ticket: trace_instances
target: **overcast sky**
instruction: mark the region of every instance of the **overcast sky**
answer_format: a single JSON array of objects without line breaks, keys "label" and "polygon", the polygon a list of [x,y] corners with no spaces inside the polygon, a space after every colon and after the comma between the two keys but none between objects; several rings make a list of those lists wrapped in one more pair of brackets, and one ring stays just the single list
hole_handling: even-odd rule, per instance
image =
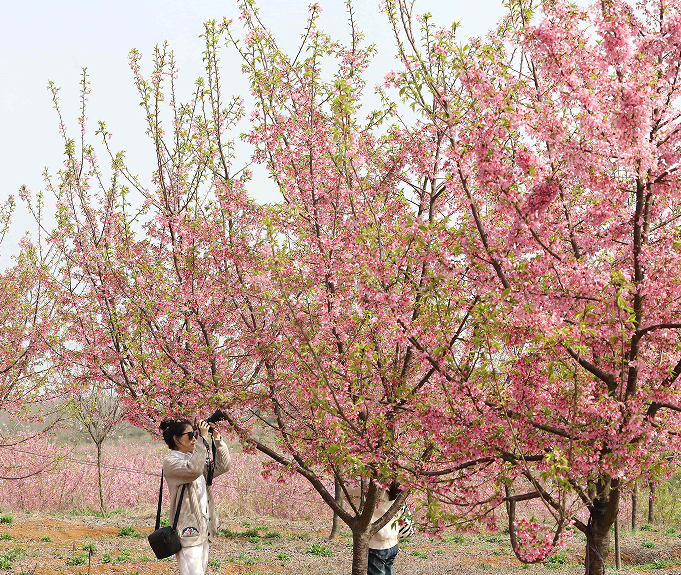
[{"label": "overcast sky", "polygon": [[[202,23],[209,19],[238,18],[235,0],[182,1],[178,0],[55,0],[51,2],[31,0],[0,0],[0,117],[2,129],[0,140],[0,200],[15,194],[23,183],[35,192],[43,187],[42,173],[45,166],[53,173],[61,166],[63,146],[58,133],[58,124],[46,83],[51,80],[61,87],[60,97],[67,127],[77,136],[78,84],[82,67],[88,67],[92,91],[89,104],[89,128],[93,131],[98,120],[105,120],[114,137],[112,142],[115,149],[124,149],[134,170],[147,181],[152,168],[149,143],[144,133],[143,116],[126,57],[133,47],[144,53],[143,70],[149,72],[153,47],[166,39],[175,53],[180,71],[180,90],[185,99],[202,70]],[[485,34],[503,14],[502,0],[452,1],[416,0],[416,13],[431,12],[437,25],[447,26],[454,21],[461,22],[460,39]],[[355,3],[358,27],[365,33],[367,41],[377,45],[379,54],[370,70],[368,87],[381,83],[386,72],[395,67],[393,38],[377,0],[360,0]],[[307,16],[309,0],[262,0],[258,5],[265,22],[283,46],[292,50],[301,37]],[[347,17],[343,0],[321,0],[322,14],[319,26],[332,36],[343,39],[348,37]],[[11,232],[0,250],[0,267],[7,265],[9,255],[16,250],[16,243],[30,223],[20,208],[15,215]],[[236,94],[248,94],[247,85],[240,76],[240,61],[224,62],[230,77],[229,90]],[[263,201],[274,199],[273,187],[260,174],[252,183],[251,194]]]}]

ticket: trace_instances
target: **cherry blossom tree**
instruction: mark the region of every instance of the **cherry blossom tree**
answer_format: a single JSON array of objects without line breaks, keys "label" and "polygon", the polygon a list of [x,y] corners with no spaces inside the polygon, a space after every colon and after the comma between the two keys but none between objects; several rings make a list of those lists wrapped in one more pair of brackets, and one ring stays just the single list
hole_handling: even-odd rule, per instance
[{"label": "cherry blossom tree", "polygon": [[[554,517],[558,527],[554,540],[520,555],[524,561],[542,560],[569,521],[587,535],[586,573],[604,573],[610,529],[616,519],[622,492],[640,477],[658,479],[678,466],[681,357],[679,311],[679,139],[680,5],[675,1],[655,0],[632,4],[614,0],[585,9],[565,2],[511,2],[509,14],[489,37],[458,45],[454,29],[436,29],[429,15],[414,17],[410,4],[397,0],[386,5],[398,41],[403,67],[386,78],[421,115],[420,131],[447,142],[446,165],[436,176],[446,189],[446,201],[457,216],[448,233],[456,237],[456,265],[471,265],[470,285],[481,298],[475,337],[483,353],[472,378],[463,385],[451,372],[461,360],[451,353],[436,367],[451,383],[448,395],[457,399],[441,410],[439,425],[459,428],[463,421],[477,431],[464,438],[488,457],[508,456],[498,478],[506,485],[512,532],[515,505],[538,499]],[[434,355],[417,333],[410,332],[415,345]]]},{"label": "cherry blossom tree", "polygon": [[[171,414],[191,416],[220,405],[232,432],[271,460],[271,472],[303,475],[353,533],[353,573],[365,573],[369,538],[401,508],[411,489],[452,489],[452,479],[422,473],[452,460],[451,452],[440,450],[424,431],[445,380],[432,364],[432,357],[413,346],[404,330],[433,333],[444,354],[454,347],[472,360],[477,352],[469,347],[469,316],[478,298],[463,288],[466,271],[442,270],[441,236],[451,215],[431,175],[438,172],[441,142],[423,142],[420,135],[394,125],[392,105],[361,120],[362,75],[374,50],[363,44],[349,5],[351,43],[346,47],[317,30],[318,6],[312,6],[309,25],[298,55],[292,58],[279,49],[251,2],[241,5],[246,34],[241,42],[228,23],[206,23],[206,74],[187,105],[176,100],[176,72],[170,51],[157,48],[150,80],[142,76],[139,53],[131,53],[131,63],[157,160],[149,186],[126,169],[123,155],[110,151],[108,130],[100,123],[99,132],[112,165],[107,179],[86,137],[87,74],[82,77],[81,141],[78,145],[65,134],[65,167],[48,186],[58,201],[58,226],[49,239],[62,256],[62,269],[51,278],[55,291],[61,290],[60,324],[65,336],[58,352],[67,381],[113,385],[126,396],[132,421],[151,429],[156,418]],[[218,44],[227,36],[240,52],[252,82],[255,106],[247,139],[255,147],[255,160],[265,164],[285,199],[281,205],[258,206],[246,196],[247,172],[233,173],[229,132],[243,114],[240,100],[222,101]],[[383,491],[391,485],[400,488],[389,512],[372,524],[372,514]],[[166,136],[163,106],[167,86],[172,129]],[[468,463],[458,467],[463,480],[472,480]],[[350,502],[349,490],[359,484],[360,500]],[[347,502],[342,506],[331,486],[339,486]],[[449,282],[439,291],[438,276],[446,271]],[[464,365],[456,377],[469,378],[472,371]],[[468,522],[485,514],[475,509]],[[263,440],[252,432],[265,429]]]},{"label": "cherry blossom tree", "polygon": [[[50,265],[50,258],[43,253],[39,244],[34,244],[26,237],[21,241],[19,252],[13,259],[12,264],[0,272],[0,410],[10,415],[13,419],[37,422],[51,415],[50,401],[55,398],[55,389],[48,384],[49,367],[46,362],[45,347],[49,343],[50,319],[54,304],[46,285],[41,280],[41,270]],[[14,198],[10,197],[0,209],[0,244],[4,238],[10,226],[15,204]],[[11,445],[22,440],[24,433],[17,433],[12,439],[2,437],[2,444]],[[19,193],[23,198],[28,192],[23,188]],[[55,424],[55,418],[47,427]]]},{"label": "cherry blossom tree", "polygon": [[[248,31],[244,41],[235,43],[244,60],[256,100],[249,140],[256,148],[255,159],[266,164],[285,201],[270,211],[262,271],[247,282],[274,313],[269,336],[256,353],[262,360],[262,387],[252,388],[253,399],[270,416],[262,421],[279,440],[278,450],[255,441],[256,447],[277,462],[307,477],[336,514],[353,531],[353,574],[366,572],[367,541],[402,503],[402,495],[383,519],[370,524],[379,490],[395,482],[404,487],[439,494],[425,499],[431,506],[424,511],[436,527],[440,499],[459,507],[459,513],[448,513],[458,526],[470,526],[486,514],[504,490],[493,480],[505,457],[481,457],[478,447],[452,443],[469,433],[468,422],[446,432],[451,445],[432,439],[442,432],[437,405],[458,400],[449,394],[451,381],[463,383],[471,379],[479,353],[472,320],[480,299],[470,282],[470,264],[452,265],[458,239],[447,232],[458,215],[446,201],[448,189],[435,179],[444,168],[446,139],[401,127],[395,107],[386,98],[383,111],[361,115],[364,72],[373,48],[364,46],[349,5],[351,38],[347,47],[326,37],[315,25],[319,7],[313,4],[305,42],[294,59],[279,50],[252,3],[244,2],[241,17]],[[367,488],[360,506],[343,509],[320,479],[328,473],[344,493],[358,477]],[[444,373],[439,364],[446,355],[462,359]],[[472,488],[487,497],[470,505]],[[338,61],[333,77],[322,62]]]}]

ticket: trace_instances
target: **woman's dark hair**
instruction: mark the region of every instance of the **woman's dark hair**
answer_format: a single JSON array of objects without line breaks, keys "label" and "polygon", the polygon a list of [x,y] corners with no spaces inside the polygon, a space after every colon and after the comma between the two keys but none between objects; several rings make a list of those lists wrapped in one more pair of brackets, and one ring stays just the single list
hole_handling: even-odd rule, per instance
[{"label": "woman's dark hair", "polygon": [[402,491],[400,485],[397,480],[393,480],[390,485],[387,491],[389,501],[394,501]]},{"label": "woman's dark hair", "polygon": [[166,418],[161,423],[159,427],[163,435],[164,440],[170,449],[176,449],[176,445],[174,439],[174,437],[184,433],[187,427],[193,428],[191,422],[185,419],[183,420],[177,420]]}]

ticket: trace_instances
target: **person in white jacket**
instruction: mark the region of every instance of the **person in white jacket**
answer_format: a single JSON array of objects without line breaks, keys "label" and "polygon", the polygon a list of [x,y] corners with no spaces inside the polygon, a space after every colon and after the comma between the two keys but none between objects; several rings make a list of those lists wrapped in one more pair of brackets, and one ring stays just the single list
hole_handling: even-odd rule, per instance
[{"label": "person in white jacket", "polygon": [[186,486],[182,501],[178,523],[176,527],[183,547],[177,556],[180,575],[204,575],[208,564],[209,544],[219,528],[219,521],[212,493],[211,478],[216,477],[229,470],[231,459],[228,448],[217,430],[213,431],[212,440],[215,444],[215,461],[209,445],[209,424],[202,420],[195,430],[189,421],[166,419],[160,424],[164,439],[171,450],[169,455],[163,459],[163,469],[170,495],[170,520],[172,524],[182,491],[182,486]]}]

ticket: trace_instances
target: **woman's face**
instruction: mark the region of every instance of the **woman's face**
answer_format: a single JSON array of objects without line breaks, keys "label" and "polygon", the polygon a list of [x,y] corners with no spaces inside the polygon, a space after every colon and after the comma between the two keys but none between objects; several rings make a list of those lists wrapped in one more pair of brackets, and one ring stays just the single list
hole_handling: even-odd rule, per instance
[{"label": "woman's face", "polygon": [[183,453],[189,453],[193,452],[196,441],[193,430],[191,426],[187,425],[184,430],[182,434],[174,436],[175,445],[177,450]]}]

